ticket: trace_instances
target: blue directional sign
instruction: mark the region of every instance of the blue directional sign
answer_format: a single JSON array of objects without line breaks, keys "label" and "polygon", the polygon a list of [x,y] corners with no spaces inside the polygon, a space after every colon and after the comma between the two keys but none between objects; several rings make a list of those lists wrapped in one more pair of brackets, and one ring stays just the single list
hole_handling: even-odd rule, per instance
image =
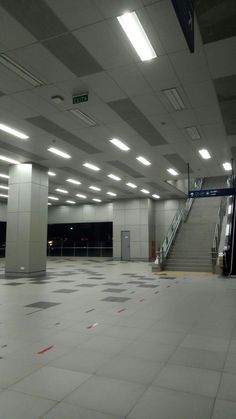
[{"label": "blue directional sign", "polygon": [[171,0],[181,27],[187,43],[190,51],[192,54],[194,51],[194,0]]},{"label": "blue directional sign", "polygon": [[230,196],[235,195],[235,188],[223,188],[219,189],[213,189],[201,190],[197,190],[189,191],[189,197],[192,198],[207,198],[221,196]]}]

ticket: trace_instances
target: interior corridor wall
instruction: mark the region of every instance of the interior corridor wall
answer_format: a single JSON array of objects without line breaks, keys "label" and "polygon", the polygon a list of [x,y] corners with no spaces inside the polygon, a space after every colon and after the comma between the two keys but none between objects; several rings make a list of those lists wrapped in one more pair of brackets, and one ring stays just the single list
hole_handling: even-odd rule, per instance
[{"label": "interior corridor wall", "polygon": [[178,209],[179,208],[184,206],[186,201],[186,197],[185,199],[179,199],[167,200],[159,201],[155,203],[155,233],[157,250],[161,245],[164,239],[175,215]]},{"label": "interior corridor wall", "polygon": [[95,222],[100,222],[113,221],[113,206],[112,202],[107,204],[92,205],[70,206],[53,206],[49,208],[48,217],[48,224],[72,223]]}]

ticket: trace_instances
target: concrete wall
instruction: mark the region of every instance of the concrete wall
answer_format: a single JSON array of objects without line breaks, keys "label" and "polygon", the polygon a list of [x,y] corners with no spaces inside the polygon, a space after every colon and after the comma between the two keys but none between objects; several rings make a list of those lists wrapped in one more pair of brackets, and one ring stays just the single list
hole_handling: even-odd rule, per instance
[{"label": "concrete wall", "polygon": [[133,199],[131,200],[127,200],[115,201],[113,204],[113,256],[116,260],[121,258],[121,231],[127,230],[130,231],[130,255],[131,259],[149,260],[149,233],[148,212],[149,210],[148,205],[149,199]]},{"label": "concrete wall", "polygon": [[92,205],[70,206],[53,206],[49,208],[48,217],[48,224],[72,223],[95,222],[106,222],[113,221],[113,203],[98,205]]},{"label": "concrete wall", "polygon": [[155,203],[155,222],[156,242],[157,248],[159,248],[163,241],[165,237],[169,227],[179,207],[181,207],[185,205],[186,199],[174,199],[176,200],[171,200],[159,201]]},{"label": "concrete wall", "polygon": [[7,204],[5,202],[1,202],[0,205],[0,221],[5,222],[6,222],[7,218]]}]

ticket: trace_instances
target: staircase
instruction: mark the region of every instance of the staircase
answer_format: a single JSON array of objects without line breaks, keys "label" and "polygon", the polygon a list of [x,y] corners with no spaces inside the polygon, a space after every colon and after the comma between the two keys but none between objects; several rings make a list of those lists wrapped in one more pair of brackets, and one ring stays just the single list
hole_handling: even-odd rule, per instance
[{"label": "staircase", "polygon": [[[174,242],[171,248],[166,261],[165,269],[172,271],[181,271],[212,272],[212,267],[211,248],[218,212],[221,200],[221,197],[216,197],[214,198],[203,198],[195,199],[188,217],[187,222],[182,224],[178,232]],[[208,178],[203,181],[202,189],[222,188],[226,186],[224,182],[219,183],[219,178]]]}]

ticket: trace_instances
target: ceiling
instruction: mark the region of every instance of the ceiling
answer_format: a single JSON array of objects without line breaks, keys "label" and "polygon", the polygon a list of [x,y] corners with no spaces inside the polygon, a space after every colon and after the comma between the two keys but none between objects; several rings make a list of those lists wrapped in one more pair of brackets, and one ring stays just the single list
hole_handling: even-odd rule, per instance
[{"label": "ceiling", "polygon": [[[110,201],[107,191],[118,193],[116,199],[145,196],[139,191],[143,188],[164,198],[184,196],[165,181],[173,177],[166,171],[170,166],[178,170],[180,179],[186,178],[187,162],[191,169],[191,177],[204,177],[225,175],[222,164],[232,158],[232,148],[236,143],[236,84],[236,4],[234,0],[196,0],[195,39],[195,53],[190,53],[170,0],[39,0],[32,2],[25,0],[0,0],[0,51],[42,81],[42,85],[36,88],[0,63],[0,122],[24,132],[29,136],[29,140],[21,140],[0,131],[0,153],[22,162],[33,162],[47,167],[56,173],[56,177],[50,179],[50,194],[59,197],[58,203],[63,204],[67,198],[82,203],[75,193],[87,194],[86,202],[92,202],[93,197],[99,198],[104,202]],[[157,54],[157,58],[142,62],[126,37],[116,17],[127,11],[136,12]],[[184,109],[176,112],[162,91],[170,88],[176,88],[184,104]],[[68,111],[73,108],[86,113],[96,121],[96,125],[90,127]],[[56,147],[70,154],[73,158],[66,160],[48,152],[48,147]],[[123,141],[131,148],[124,153],[108,141],[114,137]],[[73,105],[71,96],[88,91],[88,102]],[[193,141],[184,128],[196,126],[202,138]],[[207,148],[212,156],[211,160],[203,160],[197,151],[202,148]],[[99,172],[94,172],[82,166],[87,161],[101,168]],[[140,155],[146,157],[152,164],[148,166],[141,165],[135,158]],[[82,183],[78,186],[68,184],[66,178],[74,178]],[[54,191],[58,187],[68,190],[66,197]],[[54,95],[65,99],[57,105],[51,100]],[[110,172],[120,177],[121,181],[115,181],[107,177]],[[98,186],[102,190],[96,193],[87,188],[91,185]],[[7,163],[0,166],[1,173],[8,173]],[[134,183],[139,187],[130,190],[126,182]]]}]

